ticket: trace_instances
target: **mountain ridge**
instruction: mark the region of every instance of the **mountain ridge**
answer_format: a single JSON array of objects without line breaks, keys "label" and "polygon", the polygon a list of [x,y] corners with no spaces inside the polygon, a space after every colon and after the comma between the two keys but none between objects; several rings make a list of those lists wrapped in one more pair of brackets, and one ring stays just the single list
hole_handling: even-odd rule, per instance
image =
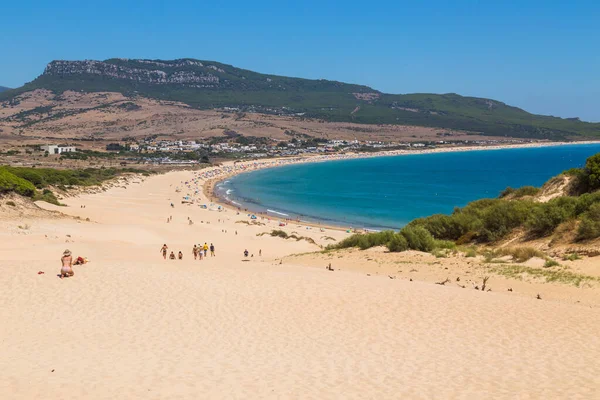
[{"label": "mountain ridge", "polygon": [[387,94],[366,86],[322,79],[318,80],[263,74],[217,62],[187,58],[171,60],[129,59],[113,58],[102,61],[91,60],[75,61],[57,60],[50,62],[39,77],[19,88],[2,93],[0,100],[5,100],[31,90],[43,88],[56,92],[70,90],[88,92],[116,92],[129,96],[140,95],[161,100],[177,101],[199,109],[229,108],[244,111],[315,118],[335,122],[353,122],[365,124],[385,124],[408,125],[462,130],[485,135],[557,140],[567,140],[585,137],[600,137],[600,124],[548,116],[536,115],[493,99],[461,96],[455,93],[443,94],[418,93],[410,94]]}]

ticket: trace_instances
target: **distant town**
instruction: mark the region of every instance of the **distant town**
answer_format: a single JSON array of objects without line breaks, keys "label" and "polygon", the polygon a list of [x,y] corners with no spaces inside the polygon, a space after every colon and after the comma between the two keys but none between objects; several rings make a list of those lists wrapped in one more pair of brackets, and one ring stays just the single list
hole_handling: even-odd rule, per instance
[{"label": "distant town", "polygon": [[[38,146],[35,150],[44,152],[44,156],[57,156],[61,159],[116,158],[124,162],[140,164],[171,165],[188,165],[228,159],[250,159],[309,155],[314,154],[372,152],[390,150],[417,150],[463,146],[488,146],[533,143],[537,140],[525,139],[504,139],[450,141],[398,142],[347,140],[329,140],[311,137],[301,139],[294,137],[288,142],[264,137],[249,137],[226,132],[224,137],[213,137],[202,141],[190,140],[162,140],[152,137],[142,139],[107,143],[102,151],[81,149],[71,144],[49,144]],[[12,150],[13,154],[20,152]]]}]

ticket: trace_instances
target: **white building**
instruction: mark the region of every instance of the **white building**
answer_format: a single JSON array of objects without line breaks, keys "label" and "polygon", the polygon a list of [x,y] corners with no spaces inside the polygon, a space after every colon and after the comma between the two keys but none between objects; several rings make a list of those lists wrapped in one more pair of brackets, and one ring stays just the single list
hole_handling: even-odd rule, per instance
[{"label": "white building", "polygon": [[50,154],[58,154],[72,152],[76,152],[76,148],[73,146],[48,145],[43,145],[42,147],[41,145],[41,150],[46,151]]}]

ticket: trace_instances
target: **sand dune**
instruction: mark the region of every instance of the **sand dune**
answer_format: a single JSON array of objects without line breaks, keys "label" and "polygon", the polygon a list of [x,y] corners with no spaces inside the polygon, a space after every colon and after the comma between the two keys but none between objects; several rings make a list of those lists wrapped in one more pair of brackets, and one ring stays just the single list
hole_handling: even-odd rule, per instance
[{"label": "sand dune", "polygon": [[[174,188],[193,173],[179,172],[146,179],[142,184],[69,199],[64,212],[83,220],[34,218],[18,222],[30,226],[20,230],[15,220],[1,220],[0,277],[0,399],[130,399],[263,398],[342,399],[521,398],[595,398],[600,388],[600,353],[598,309],[586,306],[456,288],[342,270],[331,272],[288,257],[280,264],[281,257],[319,249],[312,244],[255,235],[275,227],[275,221],[261,227],[235,223],[240,217],[231,210],[219,213],[181,205]],[[75,268],[75,278],[58,280],[59,258],[65,247],[92,260],[89,264]],[[217,257],[195,262],[191,257],[191,245],[207,241],[217,246]],[[183,261],[163,260],[158,251],[165,241],[174,250],[186,253]],[[254,256],[243,262],[242,252],[246,247]],[[340,239],[346,233],[333,231],[326,233]],[[318,240],[322,234],[308,230]],[[171,214],[174,222],[165,223]]]}]

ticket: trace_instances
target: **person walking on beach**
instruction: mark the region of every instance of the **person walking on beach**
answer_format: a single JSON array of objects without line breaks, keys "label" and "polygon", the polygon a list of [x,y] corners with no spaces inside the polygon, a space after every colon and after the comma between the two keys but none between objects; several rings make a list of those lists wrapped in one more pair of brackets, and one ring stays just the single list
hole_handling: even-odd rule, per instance
[{"label": "person walking on beach", "polygon": [[178,254],[178,259],[181,260],[183,259],[183,254],[180,250]]},{"label": "person walking on beach", "polygon": [[171,260],[175,260],[176,258],[176,257],[173,251],[172,251],[169,256],[170,261]]},{"label": "person walking on beach", "polygon": [[215,255],[215,248],[213,244],[211,243],[210,247],[211,257],[214,257]]},{"label": "person walking on beach", "polygon": [[204,257],[207,257],[208,250],[209,248],[206,242],[205,243],[203,247],[204,255]]},{"label": "person walking on beach", "polygon": [[203,250],[201,245],[198,246],[198,250],[199,260],[201,261],[203,258]]},{"label": "person walking on beach", "polygon": [[168,247],[165,243],[160,250],[162,252],[163,256],[164,259],[166,260],[167,255]]},{"label": "person walking on beach", "polygon": [[249,253],[247,249],[244,251],[244,257],[247,258]]},{"label": "person walking on beach", "polygon": [[193,252],[194,260],[196,260],[198,255],[198,250],[199,250],[197,246],[194,244],[192,252]]},{"label": "person walking on beach", "polygon": [[73,262],[72,257],[70,250],[69,251],[68,249],[63,252],[63,256],[61,258],[61,269],[60,278],[62,279],[66,277],[70,277],[74,276],[74,271],[73,273],[72,266]]}]

